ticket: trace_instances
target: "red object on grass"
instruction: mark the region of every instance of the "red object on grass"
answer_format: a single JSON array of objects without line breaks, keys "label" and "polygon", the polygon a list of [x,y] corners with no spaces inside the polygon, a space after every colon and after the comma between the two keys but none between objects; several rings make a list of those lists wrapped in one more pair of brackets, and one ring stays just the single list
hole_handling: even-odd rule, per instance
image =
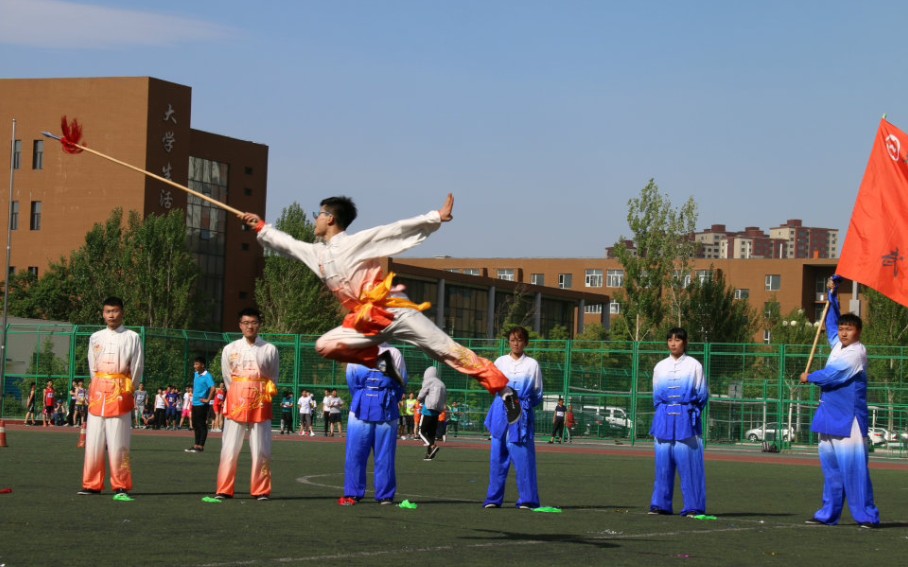
[{"label": "red object on grass", "polygon": [[75,117],[71,122],[67,121],[65,114],[61,119],[61,129],[63,133],[63,137],[61,143],[65,152],[72,154],[77,154],[84,151],[73,144],[84,145],[81,140],[83,134],[82,130],[82,126]]},{"label": "red object on grass", "polygon": [[9,494],[13,492],[11,488],[3,488],[5,489],[0,489],[0,494]]}]

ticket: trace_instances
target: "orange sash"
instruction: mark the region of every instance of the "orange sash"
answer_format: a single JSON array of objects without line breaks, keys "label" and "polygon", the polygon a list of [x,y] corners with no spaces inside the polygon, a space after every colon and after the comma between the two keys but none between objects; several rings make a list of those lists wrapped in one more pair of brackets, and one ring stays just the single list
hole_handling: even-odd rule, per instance
[{"label": "orange sash", "polygon": [[93,415],[101,417],[114,417],[131,412],[134,408],[133,389],[133,382],[131,377],[125,374],[112,374],[96,373],[90,384],[89,391],[89,412]]},{"label": "orange sash", "polygon": [[277,388],[273,381],[265,377],[258,377],[254,378],[233,376],[231,385],[227,392],[225,415],[233,421],[240,423],[258,423],[272,420],[273,410],[271,403],[273,395],[277,393]]},{"label": "orange sash", "polygon": [[390,324],[395,317],[387,308],[411,308],[422,312],[428,310],[431,306],[430,301],[417,304],[404,298],[391,296],[393,278],[397,275],[392,272],[382,281],[375,282],[370,288],[362,291],[359,298],[360,302],[356,309],[347,315],[342,326],[354,329],[366,335],[374,335],[378,333]]}]

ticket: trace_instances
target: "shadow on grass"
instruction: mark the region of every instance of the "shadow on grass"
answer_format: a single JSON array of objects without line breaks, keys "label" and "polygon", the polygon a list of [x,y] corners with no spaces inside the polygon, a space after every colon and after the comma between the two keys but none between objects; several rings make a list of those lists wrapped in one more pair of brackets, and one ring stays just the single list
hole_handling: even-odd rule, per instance
[{"label": "shadow on grass", "polygon": [[769,513],[747,512],[732,512],[728,513],[716,512],[715,515],[721,518],[737,518],[760,517],[789,517],[794,516],[797,514],[789,513]]},{"label": "shadow on grass", "polygon": [[512,543],[515,541],[527,541],[542,542],[558,544],[576,544],[587,545],[601,549],[609,549],[621,547],[619,545],[598,539],[587,538],[574,533],[554,533],[532,534],[512,532],[497,530],[473,530],[477,532],[490,534],[486,537],[470,537],[461,539],[482,540],[504,540]]}]

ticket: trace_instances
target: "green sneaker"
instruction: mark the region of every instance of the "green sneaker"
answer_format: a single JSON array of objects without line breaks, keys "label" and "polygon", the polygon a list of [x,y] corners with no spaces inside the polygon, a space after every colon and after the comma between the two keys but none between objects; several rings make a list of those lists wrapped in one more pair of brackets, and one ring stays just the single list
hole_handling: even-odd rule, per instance
[{"label": "green sneaker", "polygon": [[207,496],[202,498],[202,501],[206,503],[214,503],[219,504],[224,500],[216,497],[209,497]]},{"label": "green sneaker", "polygon": [[416,503],[412,503],[408,500],[403,500],[398,506],[403,509],[417,509],[418,505]]},{"label": "green sneaker", "polygon": [[134,498],[130,497],[127,492],[119,492],[113,496],[113,500],[121,502],[130,502],[134,501]]}]

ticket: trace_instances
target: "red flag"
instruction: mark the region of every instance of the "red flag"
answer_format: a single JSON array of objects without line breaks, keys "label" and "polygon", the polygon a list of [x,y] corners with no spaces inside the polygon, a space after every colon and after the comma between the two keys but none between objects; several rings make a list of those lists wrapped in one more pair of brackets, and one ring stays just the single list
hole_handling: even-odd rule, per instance
[{"label": "red flag", "polygon": [[908,307],[908,135],[883,119],[880,124],[863,180],[861,184],[837,269],[838,274],[867,286]]}]

